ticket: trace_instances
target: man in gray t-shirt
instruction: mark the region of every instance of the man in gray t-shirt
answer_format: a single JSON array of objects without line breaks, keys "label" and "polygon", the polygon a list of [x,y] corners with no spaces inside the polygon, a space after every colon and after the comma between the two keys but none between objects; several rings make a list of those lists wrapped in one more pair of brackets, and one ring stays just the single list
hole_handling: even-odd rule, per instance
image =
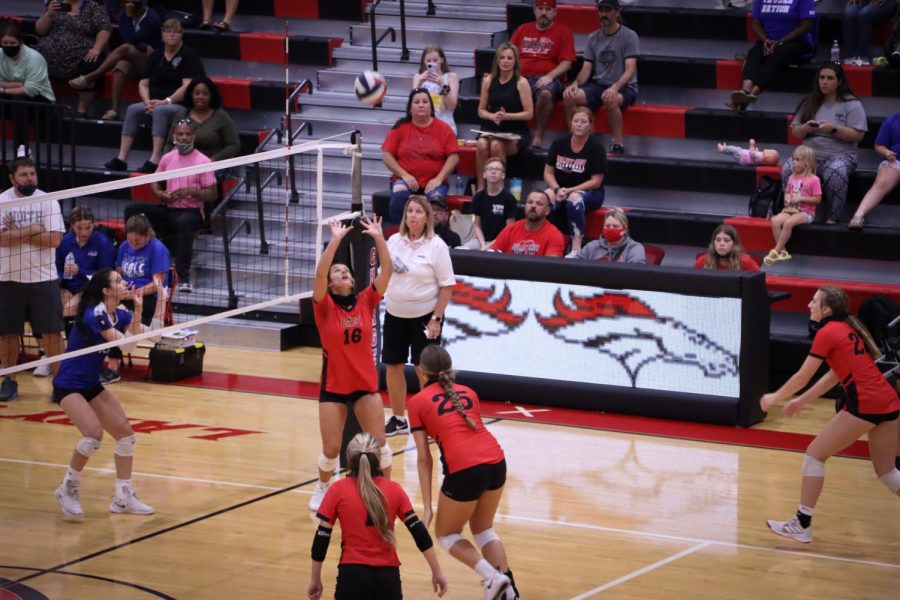
[{"label": "man in gray t-shirt", "polygon": [[584,63],[576,79],[564,91],[563,96],[567,119],[570,120],[575,108],[585,104],[595,112],[601,105],[605,107],[612,138],[610,153],[614,155],[624,155],[622,140],[622,110],[635,103],[637,95],[637,61],[639,53],[639,41],[636,33],[621,23],[619,0],[598,0],[597,5],[600,16],[601,28],[590,35],[584,53]]}]

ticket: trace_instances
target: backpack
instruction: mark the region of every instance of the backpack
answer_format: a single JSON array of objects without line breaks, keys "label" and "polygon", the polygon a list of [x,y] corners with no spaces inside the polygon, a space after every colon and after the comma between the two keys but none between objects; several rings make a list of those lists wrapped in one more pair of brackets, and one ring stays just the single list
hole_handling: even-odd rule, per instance
[{"label": "backpack", "polygon": [[465,245],[470,241],[476,237],[475,232],[475,215],[471,214],[464,214],[457,210],[452,210],[450,217],[449,228],[460,236],[461,244]]},{"label": "backpack", "polygon": [[900,335],[896,326],[893,330],[887,326],[900,315],[900,309],[895,302],[886,296],[880,295],[869,298],[860,304],[858,315],[860,322],[866,327],[881,350],[885,354],[889,354],[892,348],[900,348]]},{"label": "backpack", "polygon": [[782,184],[780,179],[775,179],[769,176],[761,176],[759,186],[751,195],[749,203],[749,214],[751,217],[766,218],[771,215],[780,212],[783,207],[783,201]]}]

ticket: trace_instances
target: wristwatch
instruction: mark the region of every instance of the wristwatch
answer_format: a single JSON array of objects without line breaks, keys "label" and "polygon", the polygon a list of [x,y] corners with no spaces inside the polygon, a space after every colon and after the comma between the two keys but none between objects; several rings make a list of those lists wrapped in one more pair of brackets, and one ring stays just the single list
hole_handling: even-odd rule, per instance
[{"label": "wristwatch", "polygon": [[836,134],[838,131],[838,127],[836,126],[831,129],[831,134]]},{"label": "wristwatch", "polygon": [[435,321],[439,323],[441,323],[443,319],[443,317],[441,316],[434,315],[431,317],[431,321]]}]

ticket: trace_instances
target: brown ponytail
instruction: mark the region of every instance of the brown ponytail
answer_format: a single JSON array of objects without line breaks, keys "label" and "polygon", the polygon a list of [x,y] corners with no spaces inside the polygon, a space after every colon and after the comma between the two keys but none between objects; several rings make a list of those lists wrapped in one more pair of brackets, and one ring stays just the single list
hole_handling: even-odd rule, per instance
[{"label": "brown ponytail", "polygon": [[834,286],[825,286],[819,289],[822,305],[830,308],[832,312],[831,316],[837,320],[845,321],[850,327],[854,329],[864,342],[866,349],[873,359],[877,360],[882,354],[870,333],[864,325],[854,316],[849,311],[849,299],[845,291],[838,287]]},{"label": "brown ponytail", "polygon": [[442,347],[435,345],[429,345],[421,352],[419,366],[424,373],[431,379],[435,378],[444,390],[448,398],[453,404],[456,411],[465,421],[468,426],[473,430],[477,429],[477,425],[472,418],[467,415],[463,404],[458,393],[453,386],[454,375],[452,369],[452,361],[448,352]]},{"label": "brown ponytail", "polygon": [[386,506],[386,499],[380,488],[374,483],[373,476],[382,474],[378,468],[380,452],[378,441],[371,435],[367,433],[359,433],[348,443],[347,450],[348,465],[351,475],[356,474],[360,494],[368,515],[378,530],[382,538],[392,546],[396,546],[396,540],[393,532],[390,527],[390,520]]}]

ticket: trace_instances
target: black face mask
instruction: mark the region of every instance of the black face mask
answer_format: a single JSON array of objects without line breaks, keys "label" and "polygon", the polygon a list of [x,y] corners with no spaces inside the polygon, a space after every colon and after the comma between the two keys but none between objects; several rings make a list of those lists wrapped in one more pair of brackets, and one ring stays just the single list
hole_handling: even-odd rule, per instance
[{"label": "black face mask", "polygon": [[10,57],[14,57],[18,55],[21,45],[16,45],[14,46],[3,46],[2,49],[5,54]]},{"label": "black face mask", "polygon": [[24,196],[31,196],[37,189],[37,185],[22,185],[17,187],[17,189],[20,194]]},{"label": "black face mask", "polygon": [[357,298],[355,293],[351,293],[347,295],[342,295],[336,294],[329,290],[329,294],[332,298],[335,303],[342,308],[349,311],[353,309],[356,303]]},{"label": "black face mask", "polygon": [[837,320],[835,317],[829,316],[823,318],[817,322],[810,319],[808,322],[808,329],[810,337],[814,337],[819,330],[827,323],[831,321]]}]

